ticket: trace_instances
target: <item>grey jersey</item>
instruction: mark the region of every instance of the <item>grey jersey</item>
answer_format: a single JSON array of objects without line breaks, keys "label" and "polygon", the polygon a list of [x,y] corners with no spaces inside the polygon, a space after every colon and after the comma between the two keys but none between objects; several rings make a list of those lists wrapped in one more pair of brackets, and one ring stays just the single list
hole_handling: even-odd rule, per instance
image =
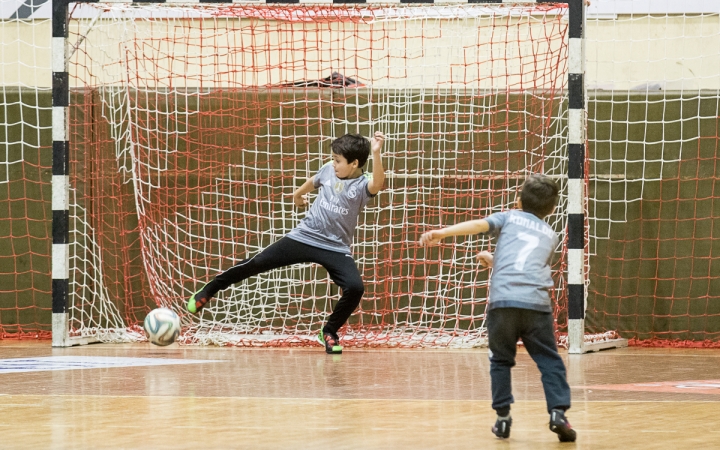
[{"label": "grey jersey", "polygon": [[546,312],[552,312],[550,292],[554,285],[551,275],[551,259],[558,242],[558,236],[547,223],[534,215],[520,210],[512,210],[493,214],[484,219],[490,224],[490,231],[499,235],[494,255],[493,270],[491,279],[488,309],[508,307],[528,309]]},{"label": "grey jersey", "polygon": [[368,190],[368,184],[372,177],[369,173],[353,179],[341,179],[337,177],[331,162],[324,165],[314,177],[314,186],[320,190],[307,215],[298,226],[289,232],[287,236],[294,240],[316,247],[336,252],[351,253],[351,246],[359,214],[373,196]]}]

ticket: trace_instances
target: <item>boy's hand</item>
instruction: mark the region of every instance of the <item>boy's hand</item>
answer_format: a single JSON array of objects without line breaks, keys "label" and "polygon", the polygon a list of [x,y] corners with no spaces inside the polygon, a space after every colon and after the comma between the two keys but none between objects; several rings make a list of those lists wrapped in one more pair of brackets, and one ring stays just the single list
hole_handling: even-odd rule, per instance
[{"label": "boy's hand", "polygon": [[374,136],[371,140],[371,151],[374,153],[378,153],[381,151],[384,141],[385,138],[382,132],[378,131],[374,132]]},{"label": "boy's hand", "polygon": [[385,137],[382,132],[376,131],[373,138],[371,140],[371,147],[373,167],[372,168],[372,178],[368,184],[367,187],[368,192],[373,196],[382,190],[384,184],[385,178],[384,168],[382,162],[381,150],[384,142]]},{"label": "boy's hand", "polygon": [[494,258],[492,254],[488,251],[483,251],[478,253],[477,258],[478,263],[484,267],[492,268],[493,266],[493,260]]},{"label": "boy's hand", "polygon": [[444,237],[441,230],[433,230],[422,234],[419,241],[419,244],[429,246],[437,245]]},{"label": "boy's hand", "polygon": [[308,205],[308,202],[307,195],[293,195],[293,199],[294,203],[297,207],[304,207]]}]

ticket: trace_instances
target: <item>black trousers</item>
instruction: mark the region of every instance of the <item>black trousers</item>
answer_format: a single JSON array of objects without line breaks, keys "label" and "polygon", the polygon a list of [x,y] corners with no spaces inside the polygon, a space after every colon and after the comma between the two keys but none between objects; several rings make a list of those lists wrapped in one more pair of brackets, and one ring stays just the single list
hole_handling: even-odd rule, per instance
[{"label": "black trousers", "polygon": [[496,308],[488,312],[487,323],[491,368],[492,407],[501,415],[506,415],[514,401],[512,394],[511,379],[511,368],[515,365],[516,347],[519,338],[521,338],[525,347],[541,372],[541,379],[546,399],[548,413],[553,409],[566,410],[570,408],[570,389],[566,379],[566,369],[557,349],[554,332],[554,319],[552,314],[520,308]]},{"label": "black trousers", "polygon": [[360,273],[351,255],[322,249],[299,242],[287,237],[283,237],[279,240],[251,258],[242,261],[219,275],[204,287],[205,291],[212,296],[233,284],[238,283],[248,278],[273,269],[300,263],[316,263],[322,265],[327,271],[332,281],[342,289],[342,295],[332,312],[323,328],[324,332],[336,333],[344,324],[359,304],[364,292],[364,288]]}]

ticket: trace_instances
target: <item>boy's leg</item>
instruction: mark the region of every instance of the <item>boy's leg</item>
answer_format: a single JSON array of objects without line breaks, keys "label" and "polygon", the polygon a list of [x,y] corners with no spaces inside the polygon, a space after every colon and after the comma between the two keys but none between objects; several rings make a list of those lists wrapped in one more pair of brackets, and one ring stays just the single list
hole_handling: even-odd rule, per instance
[{"label": "boy's leg", "polygon": [[549,414],[553,409],[566,410],[570,408],[570,390],[566,377],[566,369],[562,359],[558,352],[554,332],[554,319],[552,314],[529,310],[522,310],[522,330],[520,336],[528,352],[537,365],[541,373],[541,377],[546,399]]},{"label": "boy's leg", "polygon": [[345,323],[353,312],[358,306],[364,293],[364,285],[360,274],[352,255],[335,252],[327,251],[319,255],[317,262],[325,268],[333,282],[341,288],[342,292],[341,298],[335,306],[324,327],[323,332],[329,333],[337,338],[337,332]]},{"label": "boy's leg", "polygon": [[576,438],[576,433],[565,416],[565,411],[570,408],[570,389],[566,379],[566,369],[557,349],[554,332],[554,319],[551,313],[544,313],[524,309],[522,317],[523,327],[521,335],[524,344],[530,355],[536,363],[541,373],[541,379],[545,393],[548,411],[550,415],[550,430],[557,434],[561,442],[574,442]]},{"label": "boy's leg", "polygon": [[492,407],[500,417],[508,416],[510,410],[510,406],[514,401],[512,394],[511,369],[515,364],[516,346],[518,338],[517,323],[518,310],[514,308],[496,308],[488,311],[487,318],[488,339],[489,351],[492,399]]},{"label": "boy's leg", "polygon": [[253,257],[243,260],[234,266],[218,275],[192,296],[188,304],[188,309],[191,313],[195,313],[202,309],[206,303],[220,291],[225,289],[234,284],[261,273],[277,268],[303,262],[309,262],[308,255],[308,249],[314,248],[289,238],[283,237]]}]

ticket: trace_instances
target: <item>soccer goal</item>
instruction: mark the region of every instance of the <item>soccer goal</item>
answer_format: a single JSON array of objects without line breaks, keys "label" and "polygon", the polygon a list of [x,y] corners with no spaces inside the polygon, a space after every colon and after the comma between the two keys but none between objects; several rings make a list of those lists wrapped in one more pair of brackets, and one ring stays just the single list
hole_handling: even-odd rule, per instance
[{"label": "soccer goal", "polygon": [[[305,213],[294,208],[291,193],[330,159],[329,142],[347,132],[385,132],[386,189],[365,210],[352,248],[366,285],[366,294],[344,331],[344,343],[351,346],[470,347],[486,343],[484,320],[489,273],[474,260],[478,250],[492,249],[492,241],[482,235],[427,250],[415,244],[422,231],[511,208],[524,177],[536,171],[555,177],[562,190],[561,203],[549,222],[562,239],[553,265],[557,327],[573,352],[588,351],[583,324],[587,283],[585,101],[582,30],[584,4],[580,0],[568,3],[337,4],[179,3],[53,3],[53,345],[64,346],[95,341],[120,342],[144,340],[139,322],[151,308],[166,306],[183,315],[182,343],[271,346],[305,345],[314,337],[339,295],[322,267],[310,264],[288,267],[257,276],[220,293],[199,318],[183,313],[187,298],[214,275],[274,242],[294,227]],[[601,345],[616,346],[605,335]]]}]

